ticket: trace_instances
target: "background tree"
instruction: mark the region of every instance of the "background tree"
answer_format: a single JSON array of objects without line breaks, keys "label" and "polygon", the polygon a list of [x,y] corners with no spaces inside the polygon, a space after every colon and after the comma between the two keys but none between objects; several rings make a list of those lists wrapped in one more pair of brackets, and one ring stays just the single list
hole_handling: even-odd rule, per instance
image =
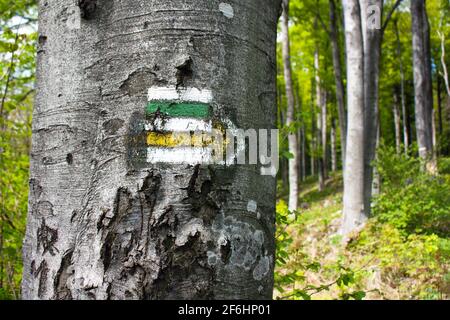
[{"label": "background tree", "polygon": [[282,4],[283,10],[281,26],[282,31],[283,53],[283,59],[285,83],[286,88],[287,104],[286,125],[289,131],[288,135],[289,151],[291,155],[289,159],[289,210],[294,211],[298,208],[298,199],[299,195],[298,188],[299,180],[298,139],[297,133],[295,127],[295,104],[293,84],[291,65],[290,54],[289,22],[289,0],[283,0]]}]

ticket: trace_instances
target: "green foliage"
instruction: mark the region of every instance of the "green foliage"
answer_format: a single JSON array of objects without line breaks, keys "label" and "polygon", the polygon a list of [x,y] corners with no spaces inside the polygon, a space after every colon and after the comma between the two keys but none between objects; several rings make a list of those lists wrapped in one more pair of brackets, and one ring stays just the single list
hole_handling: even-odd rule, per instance
[{"label": "green foliage", "polygon": [[[393,148],[381,148],[379,152],[379,158],[376,164],[381,174],[383,192],[376,200],[373,210],[374,216],[358,237],[350,244],[349,248],[355,257],[371,257],[377,260],[384,282],[395,288],[400,294],[421,299],[440,299],[449,294],[450,280],[448,273],[450,262],[450,181],[446,176],[430,176],[420,171],[420,160],[396,154]],[[440,163],[443,169],[447,161],[442,159]],[[359,260],[360,265],[365,259],[359,258],[354,260]]]},{"label": "green foliage", "polygon": [[[356,281],[355,271],[345,266],[339,262],[331,266],[325,266],[313,259],[304,251],[300,249],[292,250],[293,238],[288,229],[290,225],[295,225],[299,212],[290,213],[284,200],[280,200],[277,205],[277,229],[276,238],[277,242],[276,253],[275,287],[278,292],[276,299],[311,300],[317,294],[335,289],[339,291],[338,298],[344,300],[362,300],[366,295],[364,291],[359,290],[355,291],[351,290]],[[307,274],[317,274],[328,268],[333,270],[337,280],[324,284],[312,284],[307,281]]]},{"label": "green foliage", "polygon": [[0,66],[0,102],[0,202],[0,299],[16,299],[20,297],[20,283],[22,271],[21,251],[27,208],[30,135],[31,137],[31,118],[32,100],[34,91],[35,47],[37,36],[35,28],[35,1],[9,1],[1,0],[0,5]]},{"label": "green foliage", "polygon": [[446,238],[450,233],[450,182],[441,176],[436,177],[425,174],[420,171],[420,162],[416,159],[410,158],[403,155],[396,155],[392,148],[380,149],[377,166],[382,178],[384,191],[376,200],[376,204],[373,213],[381,223],[388,223],[392,225],[404,235],[415,234],[436,234]]},{"label": "green foliage", "polygon": [[438,161],[438,163],[439,173],[443,175],[450,175],[450,158],[440,158]]}]

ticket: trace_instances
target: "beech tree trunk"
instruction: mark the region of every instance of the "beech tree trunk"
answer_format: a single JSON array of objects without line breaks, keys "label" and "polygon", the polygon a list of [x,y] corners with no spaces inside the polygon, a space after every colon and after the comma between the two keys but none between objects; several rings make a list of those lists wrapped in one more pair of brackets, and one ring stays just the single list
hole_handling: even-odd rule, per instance
[{"label": "beech tree trunk", "polygon": [[140,148],[146,119],[145,110],[151,96],[149,88],[161,92],[170,86],[175,94],[194,87],[191,92],[210,92],[213,100],[209,109],[218,121],[229,119],[239,128],[273,129],[276,121],[276,30],[281,0],[218,1],[172,0],[163,1],[123,0],[96,1],[96,6],[77,7],[72,0],[39,1],[39,37],[36,104],[34,109],[29,208],[26,237],[23,252],[24,261],[22,290],[24,299],[271,299],[273,289],[275,196],[276,182],[273,176],[262,176],[256,165],[228,166],[196,164],[148,163]]},{"label": "beech tree trunk", "polygon": [[[286,83],[286,93],[288,106],[286,124],[289,127],[293,125],[295,120],[295,102],[293,88],[292,73],[290,55],[289,26],[289,0],[283,0],[282,4],[283,6],[283,17],[281,25],[283,41],[282,47],[285,83]],[[294,156],[289,159],[289,210],[292,211],[297,210],[298,206],[298,179],[299,175],[298,160],[298,156],[297,152],[298,146],[297,136],[295,132],[291,132],[288,136],[289,152]]]},{"label": "beech tree trunk", "polygon": [[401,145],[401,119],[400,114],[399,101],[397,92],[395,92],[394,95],[393,111],[394,119],[394,127],[396,147],[397,154],[399,154],[402,152]]},{"label": "beech tree trunk", "polygon": [[[381,21],[383,6],[383,1],[379,0],[362,0],[363,6],[361,7],[364,23],[363,29],[364,39],[364,81],[365,91],[364,96],[365,138],[364,136],[365,144],[364,160],[365,166],[364,173],[365,187],[364,185],[365,209],[365,218],[369,217],[371,213],[372,186],[374,173],[373,170],[373,164],[376,154],[377,136],[379,124],[379,82],[381,53],[382,29],[373,25],[375,15],[379,15]],[[379,9],[379,12],[371,12],[370,7]]]},{"label": "beech tree trunk", "polygon": [[334,0],[330,0],[329,3],[330,35],[330,39],[332,47],[332,56],[334,71],[336,90],[336,97],[338,113],[339,126],[341,133],[340,137],[341,142],[342,156],[342,162],[344,167],[345,161],[346,144],[347,132],[347,116],[345,104],[345,92],[343,80],[341,58],[341,50],[338,37],[339,34],[336,4]]},{"label": "beech tree trunk", "polygon": [[408,154],[409,146],[409,138],[408,115],[406,103],[405,88],[405,76],[402,55],[402,47],[399,34],[398,23],[397,19],[393,20],[396,36],[397,48],[396,50],[399,61],[400,73],[401,80],[400,87],[401,104],[403,125],[403,138],[404,150],[406,156]]},{"label": "beech tree trunk", "polygon": [[361,21],[361,12],[358,0],[343,0],[343,4],[345,20],[346,52],[347,64],[347,96],[348,118],[346,163],[344,174],[344,197],[343,220],[340,232],[345,235],[356,229],[366,221],[366,216],[364,213],[364,58],[363,37]]},{"label": "beech tree trunk", "polygon": [[325,157],[326,149],[325,143],[326,141],[326,134],[325,135],[325,142],[324,140],[324,132],[326,133],[326,107],[325,96],[321,86],[319,54],[317,49],[314,54],[315,76],[316,98],[316,102],[319,112],[317,119],[317,130],[316,134],[317,138],[317,148],[320,154],[318,159],[319,191],[323,191],[325,187],[326,171]]},{"label": "beech tree trunk", "polygon": [[336,119],[332,118],[331,123],[330,139],[331,149],[331,170],[334,172],[338,171],[337,170],[337,148],[336,144],[337,139],[336,134],[336,129],[335,120]]},{"label": "beech tree trunk", "polygon": [[433,127],[432,123],[433,103],[431,64],[430,37],[429,24],[426,9],[425,0],[416,0],[411,2],[412,29],[413,51],[413,65],[415,93],[415,104],[416,130],[420,156],[426,165],[426,170],[431,173],[435,173],[437,169],[435,161],[433,158]]}]

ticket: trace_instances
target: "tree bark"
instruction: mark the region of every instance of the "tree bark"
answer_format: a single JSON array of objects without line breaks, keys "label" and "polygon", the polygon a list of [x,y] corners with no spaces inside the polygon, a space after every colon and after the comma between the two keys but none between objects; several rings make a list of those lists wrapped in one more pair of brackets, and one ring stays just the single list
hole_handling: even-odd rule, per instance
[{"label": "tree bark", "polygon": [[394,123],[395,135],[396,149],[398,155],[402,152],[401,137],[401,121],[398,94],[397,92],[394,92],[394,100],[393,107]]},{"label": "tree bark", "polygon": [[72,0],[39,1],[39,37],[36,104],[34,109],[29,206],[26,237],[23,252],[24,261],[22,290],[24,299],[271,299],[273,289],[275,196],[276,182],[273,176],[262,176],[256,165],[230,166],[147,162],[141,155],[141,140],[147,118],[144,111],[152,95],[146,96],[150,89],[176,88],[177,92],[191,88],[210,90],[213,100],[209,107],[214,121],[232,121],[237,128],[273,129],[276,122],[276,32],[280,0],[246,1],[230,0],[228,5],[215,1],[173,0],[165,1],[126,0],[118,1],[97,1],[97,6],[79,9]]},{"label": "tree bark", "polygon": [[332,172],[336,172],[337,170],[337,149],[336,140],[337,142],[336,133],[336,127],[335,120],[336,119],[332,118],[331,123],[330,139],[331,149],[331,168]]},{"label": "tree bark", "polygon": [[341,228],[341,234],[346,235],[360,226],[366,221],[366,216],[364,213],[364,59],[363,36],[361,22],[361,12],[358,0],[343,0],[344,13],[345,19],[345,27],[347,58],[347,96],[348,118],[346,163],[344,174],[344,197],[343,222]]},{"label": "tree bark", "polygon": [[306,134],[304,124],[303,124],[301,128],[301,155],[302,171],[301,169],[302,175],[302,181],[305,181],[307,175],[306,168],[306,147],[307,143],[306,138]]},{"label": "tree bark", "polygon": [[419,155],[425,163],[426,170],[430,173],[435,173],[437,169],[435,161],[433,158],[433,141],[432,122],[433,102],[432,85],[431,66],[430,37],[429,24],[426,9],[425,0],[411,1],[412,30],[413,48],[413,60],[415,95],[415,105],[416,127],[417,137],[419,149]]},{"label": "tree bark", "polygon": [[[286,124],[288,128],[295,124],[295,102],[293,88],[292,73],[290,55],[289,26],[289,0],[283,0],[282,4],[283,6],[283,17],[281,25],[283,41],[282,46],[285,83],[286,87],[286,93],[288,106]],[[289,210],[292,211],[297,210],[298,206],[298,165],[297,152],[298,144],[296,132],[290,132],[288,136],[289,150],[293,157],[289,159]]]},{"label": "tree bark", "polygon": [[405,87],[405,77],[403,61],[402,56],[402,49],[399,32],[397,19],[393,20],[396,36],[397,48],[396,50],[399,61],[400,74],[401,80],[400,86],[401,93],[400,91],[402,111],[403,129],[403,138],[404,150],[406,156],[408,154],[409,146],[409,128],[408,113],[406,104]]},{"label": "tree bark", "polygon": [[339,32],[337,21],[337,13],[336,4],[334,0],[330,0],[329,3],[330,11],[329,15],[330,21],[330,39],[332,47],[332,56],[336,89],[336,98],[338,110],[339,127],[341,132],[340,138],[341,137],[342,160],[343,166],[345,163],[346,142],[347,134],[347,116],[345,104],[345,92],[343,80],[341,58],[341,51],[338,38]]},{"label": "tree bark", "polygon": [[371,24],[370,17],[367,18],[368,10],[371,6],[379,8],[380,21],[382,15],[383,5],[383,1],[379,0],[362,0],[363,5],[361,8],[363,17],[367,19],[363,29],[364,39],[364,84],[365,88],[364,99],[364,110],[365,126],[364,135],[365,144],[364,165],[365,163],[364,175],[365,187],[364,185],[365,209],[365,214],[366,218],[370,216],[371,212],[371,207],[373,176],[373,164],[376,154],[377,136],[379,124],[379,81],[381,53],[382,31],[380,28],[374,28]]},{"label": "tree bark", "polygon": [[[315,75],[316,101],[317,109],[318,107],[319,113],[317,119],[317,129],[316,133],[317,139],[317,148],[321,155],[318,157],[319,191],[323,191],[325,187],[326,172],[325,165],[325,159],[326,147],[324,144],[324,132],[326,133],[326,107],[325,96],[321,84],[320,70],[319,55],[318,49],[317,48],[314,55]],[[326,139],[326,134],[325,135],[325,141]]]}]

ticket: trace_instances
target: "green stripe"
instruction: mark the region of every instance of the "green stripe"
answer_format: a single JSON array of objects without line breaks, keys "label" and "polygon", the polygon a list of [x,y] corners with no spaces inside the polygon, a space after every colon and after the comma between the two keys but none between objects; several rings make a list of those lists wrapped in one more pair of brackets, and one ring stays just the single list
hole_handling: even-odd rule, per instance
[{"label": "green stripe", "polygon": [[147,105],[146,112],[150,114],[153,114],[159,111],[160,112],[172,117],[178,117],[201,118],[207,118],[209,115],[209,105],[200,103],[190,103],[156,102],[151,102]]}]

